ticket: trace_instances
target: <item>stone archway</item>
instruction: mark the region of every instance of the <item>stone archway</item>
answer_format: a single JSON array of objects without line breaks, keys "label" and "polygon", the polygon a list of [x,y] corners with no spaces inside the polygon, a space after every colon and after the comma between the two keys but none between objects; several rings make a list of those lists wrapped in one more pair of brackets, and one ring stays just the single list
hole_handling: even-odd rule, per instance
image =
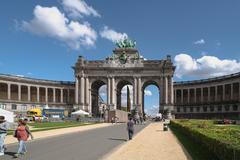
[{"label": "stone archway", "polygon": [[[80,56],[79,57],[74,67],[73,68],[75,72],[76,81],[75,86],[75,104],[81,108],[90,112],[96,112],[91,110],[95,104],[94,97],[89,91],[90,90],[99,89],[100,85],[107,84],[107,105],[109,110],[117,110],[119,105],[119,89],[125,84],[132,84],[133,88],[133,107],[137,110],[136,114],[141,113],[142,115],[142,89],[143,85],[149,83],[151,79],[156,82],[161,90],[161,105],[164,109],[168,107],[171,112],[173,109],[173,87],[172,78],[174,73],[175,67],[172,62],[169,54],[166,59],[160,60],[147,60],[143,58],[135,47],[134,43],[131,42],[132,45],[129,45],[131,40],[125,40],[121,42],[121,45],[117,45],[118,48],[114,49],[112,55],[108,57],[104,60],[99,60],[89,61]],[[98,78],[99,81],[95,83]]]},{"label": "stone archway", "polygon": [[121,80],[119,80],[119,82],[117,84],[117,109],[121,110],[122,104],[121,105],[122,99],[121,100],[122,97],[122,92],[121,92],[124,86],[128,85],[132,85],[132,84],[131,80],[129,80],[125,78]]},{"label": "stone archway", "polygon": [[95,81],[91,84],[91,108],[92,116],[95,117],[99,117],[100,114],[99,109],[100,104],[99,103],[100,94],[99,96],[99,90],[102,86],[106,84],[104,81],[100,80],[97,80]]}]

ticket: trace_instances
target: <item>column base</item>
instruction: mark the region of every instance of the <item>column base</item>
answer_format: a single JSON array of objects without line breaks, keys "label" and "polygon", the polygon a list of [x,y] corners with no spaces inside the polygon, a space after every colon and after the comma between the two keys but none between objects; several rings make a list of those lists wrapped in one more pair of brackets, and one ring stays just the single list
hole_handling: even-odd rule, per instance
[{"label": "column base", "polygon": [[116,105],[112,104],[107,105],[109,106],[109,110],[112,111],[116,110],[116,106],[115,108]]},{"label": "column base", "polygon": [[174,106],[172,105],[164,105],[163,108],[163,110],[160,110],[160,114],[161,112],[165,118],[170,119],[175,119],[174,110]]},{"label": "column base", "polygon": [[84,110],[84,105],[82,104],[76,104],[72,107],[76,110],[81,110],[79,109]]}]

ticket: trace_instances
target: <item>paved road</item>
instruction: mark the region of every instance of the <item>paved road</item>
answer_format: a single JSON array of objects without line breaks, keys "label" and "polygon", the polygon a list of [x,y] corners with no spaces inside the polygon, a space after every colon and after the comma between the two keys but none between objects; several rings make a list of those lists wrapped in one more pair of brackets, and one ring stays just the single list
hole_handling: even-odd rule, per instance
[{"label": "paved road", "polygon": [[[17,159],[26,160],[97,160],[103,156],[108,153],[115,147],[123,143],[127,140],[126,124],[121,124],[119,125],[113,125],[109,127],[100,128],[82,132],[68,134],[56,137],[38,140],[30,141],[27,145],[28,153],[25,155]],[[0,157],[1,160],[8,160],[13,158],[13,154],[17,149],[17,144],[9,145],[5,156]],[[135,132],[137,133],[147,125],[135,125]]]}]

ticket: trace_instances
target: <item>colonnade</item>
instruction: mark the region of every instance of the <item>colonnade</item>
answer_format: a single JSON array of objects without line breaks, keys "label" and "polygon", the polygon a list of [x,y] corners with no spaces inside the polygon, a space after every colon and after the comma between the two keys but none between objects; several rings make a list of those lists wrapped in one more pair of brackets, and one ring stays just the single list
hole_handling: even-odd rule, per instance
[{"label": "colonnade", "polygon": [[198,85],[197,87],[190,87],[192,86],[187,87],[181,86],[183,87],[177,86],[175,87],[174,91],[175,103],[176,105],[183,104],[195,104],[199,103],[199,104],[215,102],[234,101],[240,101],[240,83],[238,82],[233,82],[235,83],[230,83],[214,85],[210,86],[211,85],[206,86],[202,85]]},{"label": "colonnade", "polygon": [[[98,77],[82,75],[83,76],[76,76],[75,79],[75,104],[79,106],[80,108],[85,110],[91,113],[92,109],[92,107],[99,107],[97,106],[92,106],[92,100],[98,100],[95,98],[93,99],[91,91],[92,92],[98,92],[98,90],[102,85],[106,84],[107,86],[107,92],[106,90],[107,98],[107,104],[110,110],[116,110],[117,108],[117,104],[119,99],[118,96],[122,95],[117,92],[121,92],[122,88],[118,89],[117,87],[119,83],[123,80],[131,79],[129,83],[130,84],[132,84],[133,88],[133,107],[136,108],[136,111],[141,114],[143,113],[144,93],[144,88],[143,86],[149,81],[156,81],[156,83],[161,91],[160,98],[159,102],[162,108],[172,106],[173,108],[173,83],[172,76],[168,76],[156,77],[154,79],[150,79],[149,77],[138,76],[134,76],[122,77],[113,75],[111,76],[102,77],[102,80]],[[96,85],[93,86],[98,86],[95,88],[90,88],[92,87],[95,82],[100,82],[98,81],[102,81],[102,84]],[[94,103],[94,105],[98,104],[99,105],[98,103]]]},{"label": "colonnade", "polygon": [[39,102],[48,103],[66,103],[70,101],[72,101],[70,97],[71,97],[73,93],[72,93],[71,89],[62,87],[58,87],[38,85],[28,84],[17,83],[6,81],[0,81],[0,99],[8,101],[17,101],[22,102],[20,101],[27,102],[34,102],[41,103]]}]

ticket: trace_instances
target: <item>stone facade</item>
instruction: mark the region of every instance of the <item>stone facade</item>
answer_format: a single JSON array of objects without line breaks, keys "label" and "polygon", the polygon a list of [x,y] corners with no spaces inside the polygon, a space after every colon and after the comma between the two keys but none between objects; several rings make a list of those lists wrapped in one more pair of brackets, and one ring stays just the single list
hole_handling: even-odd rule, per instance
[{"label": "stone facade", "polygon": [[152,84],[158,87],[160,94],[159,98],[160,104],[160,110],[167,109],[171,112],[174,109],[173,104],[173,86],[172,79],[174,72],[175,68],[171,61],[171,57],[169,56],[164,60],[146,60],[139,55],[138,50],[131,48],[118,48],[113,51],[112,56],[108,57],[104,60],[93,61],[89,61],[80,56],[77,61],[74,67],[76,80],[75,87],[75,97],[76,95],[75,104],[77,105],[82,109],[90,112],[94,115],[98,115],[98,100],[99,88],[104,85],[107,85],[107,105],[111,111],[112,110],[121,109],[121,92],[122,88],[126,85],[133,85],[133,106],[136,110],[139,115],[143,114],[144,95],[143,91],[147,86]]},{"label": "stone facade", "polygon": [[[4,109],[11,110],[18,113],[25,113],[29,108],[48,106],[54,108],[67,108],[70,110],[74,108],[79,108],[91,113],[94,117],[100,114],[100,109],[103,108],[113,111],[121,109],[121,90],[126,85],[132,85],[133,89],[133,106],[139,115],[144,114],[144,89],[149,85],[155,85],[159,91],[159,111],[167,110],[174,114],[176,118],[240,118],[240,73],[219,77],[201,80],[181,82],[173,82],[173,76],[175,68],[169,56],[162,60],[147,60],[143,58],[135,48],[118,48],[113,50],[113,54],[104,60],[89,61],[80,56],[73,68],[75,73],[75,82],[65,81],[58,81],[44,80],[0,74],[0,107]],[[102,107],[98,107],[104,105],[99,103],[99,88],[104,85],[107,85],[107,103]]]},{"label": "stone facade", "polygon": [[240,119],[240,73],[236,73],[236,74],[201,80],[181,82],[174,82],[174,92],[175,114],[176,118],[223,118]]},{"label": "stone facade", "polygon": [[47,105],[51,108],[72,108],[75,100],[74,97],[75,92],[74,82],[56,81],[44,80],[21,77],[3,74],[0,74],[0,107],[4,109],[10,110],[20,114],[25,114],[27,110],[33,108],[38,107],[42,107]]}]

